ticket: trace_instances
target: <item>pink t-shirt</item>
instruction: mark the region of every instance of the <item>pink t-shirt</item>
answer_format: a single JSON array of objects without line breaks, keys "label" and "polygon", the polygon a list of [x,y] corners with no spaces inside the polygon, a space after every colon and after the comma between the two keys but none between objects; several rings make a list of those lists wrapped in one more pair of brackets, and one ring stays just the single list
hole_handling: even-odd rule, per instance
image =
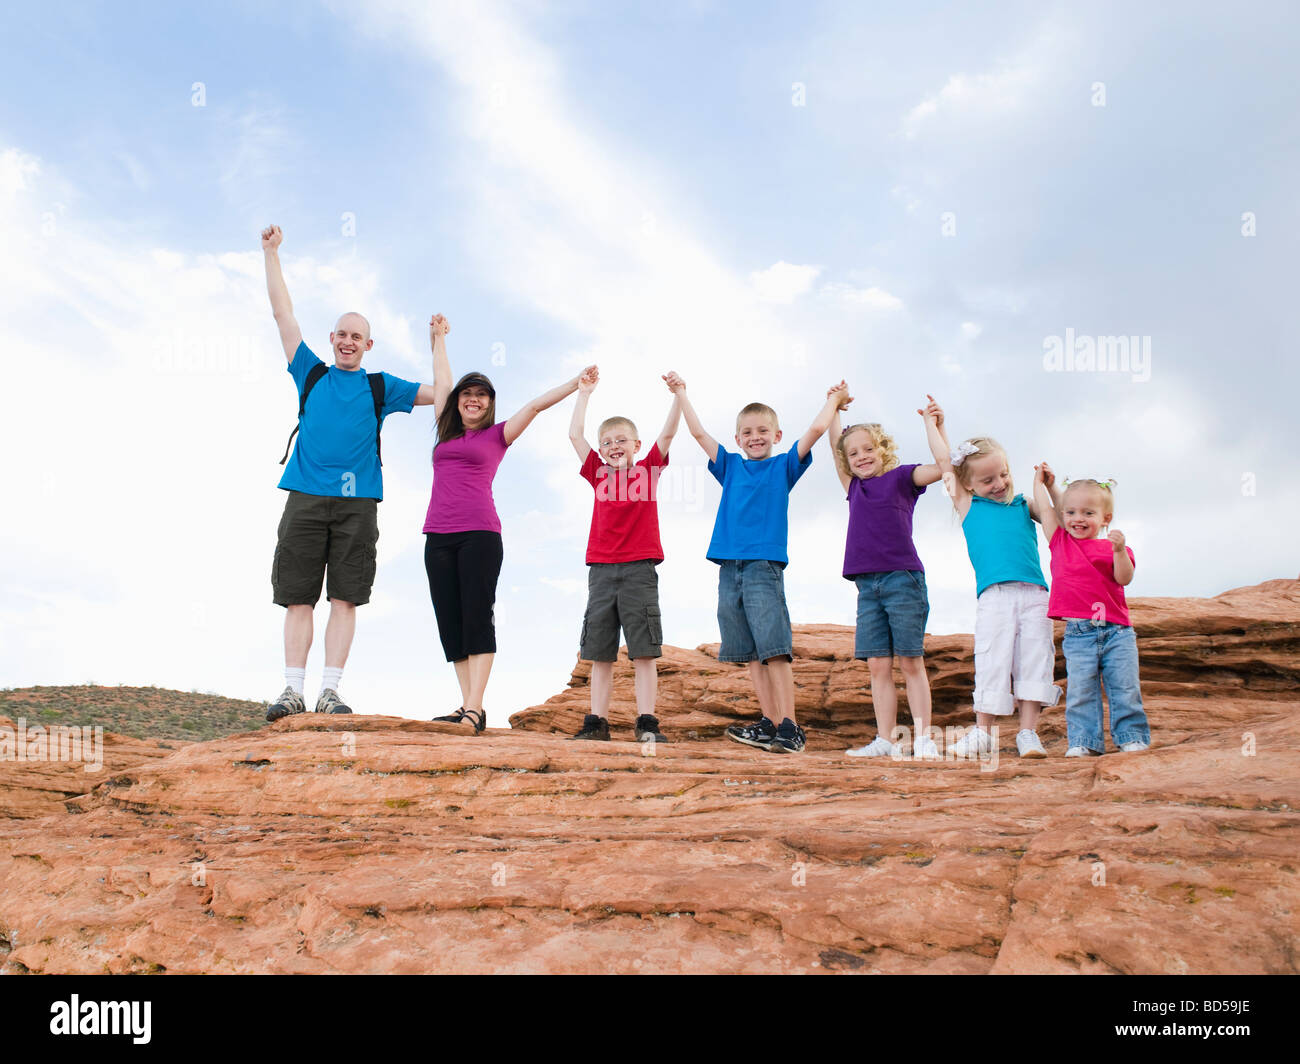
[{"label": "pink t-shirt", "polygon": [[437,444],[433,453],[433,480],[430,502],[423,529],[424,533],[447,533],[484,530],[500,533],[501,525],[494,505],[492,481],[508,447],[504,439],[505,421],[486,429],[466,431],[462,437]]},{"label": "pink t-shirt", "polygon": [[[1049,617],[1064,619],[1091,619],[1127,626],[1130,622],[1124,589],[1114,578],[1113,544],[1108,538],[1076,539],[1064,527],[1058,526],[1049,543],[1052,577],[1048,608]],[[1125,546],[1129,559],[1134,560],[1133,550]]]}]

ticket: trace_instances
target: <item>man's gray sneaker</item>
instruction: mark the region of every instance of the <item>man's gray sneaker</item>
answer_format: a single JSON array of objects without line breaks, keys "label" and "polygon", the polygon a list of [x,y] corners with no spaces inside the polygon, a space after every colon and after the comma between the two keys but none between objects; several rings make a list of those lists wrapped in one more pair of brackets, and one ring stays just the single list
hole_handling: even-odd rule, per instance
[{"label": "man's gray sneaker", "polygon": [[275,702],[268,706],[266,717],[267,722],[274,722],[287,716],[307,712],[303,697],[291,687],[286,687],[284,691]]},{"label": "man's gray sneaker", "polygon": [[317,713],[349,714],[353,712],[351,708],[342,702],[337,693],[332,689],[325,689],[321,692],[314,710]]}]

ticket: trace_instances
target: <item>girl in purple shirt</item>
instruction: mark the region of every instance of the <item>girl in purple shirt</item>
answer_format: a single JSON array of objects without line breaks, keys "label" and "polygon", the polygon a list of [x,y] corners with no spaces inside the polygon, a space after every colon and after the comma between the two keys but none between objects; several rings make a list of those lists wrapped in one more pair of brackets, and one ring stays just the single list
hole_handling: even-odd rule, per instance
[{"label": "girl in purple shirt", "polygon": [[[931,695],[923,657],[924,631],[929,609],[924,572],[912,539],[912,518],[916,501],[929,485],[942,479],[938,465],[899,465],[894,440],[876,423],[855,424],[841,431],[838,410],[828,432],[838,475],[850,507],[843,576],[857,584],[858,598],[855,657],[868,663],[871,679],[872,702],[879,735],[869,744],[845,752],[854,757],[904,756],[900,743],[894,741],[897,717],[897,699],[892,672],[896,659],[903,675],[916,733],[913,743],[913,757],[937,760],[941,755],[930,733]],[[840,411],[848,407],[851,397],[840,404]]]},{"label": "girl in purple shirt", "polygon": [[454,386],[444,340],[449,328],[445,318],[435,315],[430,324],[438,441],[434,448],[431,498],[423,529],[426,536],[425,565],[445,658],[454,665],[464,704],[454,713],[434,720],[472,724],[474,734],[484,731],[486,718],[482,703],[496,650],[494,619],[495,592],[503,558],[500,521],[494,506],[492,483],[506,451],[538,414],[578,390],[578,376],[532,400],[502,424],[495,421],[495,391],[488,377],[472,371]]}]

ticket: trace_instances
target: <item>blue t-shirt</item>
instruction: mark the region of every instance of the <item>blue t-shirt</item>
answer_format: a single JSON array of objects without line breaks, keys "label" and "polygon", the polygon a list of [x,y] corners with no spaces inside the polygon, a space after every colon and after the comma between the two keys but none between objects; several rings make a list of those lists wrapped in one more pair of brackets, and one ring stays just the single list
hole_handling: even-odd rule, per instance
[{"label": "blue t-shirt", "polygon": [[974,495],[962,526],[970,559],[977,578],[977,596],[990,585],[1005,582],[1023,582],[1046,587],[1039,558],[1035,525],[1024,496],[1017,494],[1010,503],[1002,503]]},{"label": "blue t-shirt", "polygon": [[[381,469],[376,444],[376,427],[373,396],[364,370],[348,371],[330,365],[326,374],[318,380],[309,396],[294,447],[278,487],[317,496],[373,498],[380,501],[383,496]],[[384,417],[393,412],[410,412],[420,385],[384,373],[385,389]],[[309,371],[322,361],[301,341],[287,367],[301,396]]]},{"label": "blue t-shirt", "polygon": [[787,564],[789,492],[812,462],[811,450],[801,461],[797,445],[785,453],[760,460],[747,460],[719,445],[715,459],[708,464],[709,471],[722,485],[723,491],[707,556],[711,561],[738,560],[764,560]]}]

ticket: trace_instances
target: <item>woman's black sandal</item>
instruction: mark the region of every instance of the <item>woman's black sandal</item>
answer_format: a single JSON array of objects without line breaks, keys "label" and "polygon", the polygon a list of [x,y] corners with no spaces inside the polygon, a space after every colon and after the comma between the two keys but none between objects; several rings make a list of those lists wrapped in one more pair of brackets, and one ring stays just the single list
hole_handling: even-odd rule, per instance
[{"label": "woman's black sandal", "polygon": [[481,733],[486,729],[485,712],[481,710],[466,710],[462,707],[452,714],[433,718],[433,721],[459,724],[468,720],[474,727],[475,734]]}]

